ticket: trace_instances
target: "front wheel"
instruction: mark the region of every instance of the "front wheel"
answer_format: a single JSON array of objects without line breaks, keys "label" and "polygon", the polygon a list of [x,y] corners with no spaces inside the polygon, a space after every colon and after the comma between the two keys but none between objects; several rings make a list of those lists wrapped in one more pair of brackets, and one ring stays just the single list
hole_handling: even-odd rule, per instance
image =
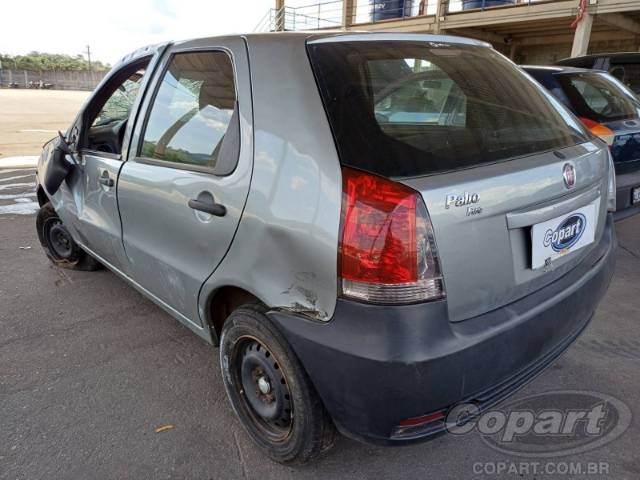
[{"label": "front wheel", "polygon": [[76,243],[58,215],[50,203],[45,203],[38,212],[36,220],[37,234],[42,247],[50,261],[59,267],[76,270],[91,271],[97,270],[101,267],[100,263],[89,255]]},{"label": "front wheel", "polygon": [[257,305],[246,305],[235,310],[226,321],[221,336],[220,359],[223,381],[232,406],[248,433],[260,448],[276,462],[288,464],[302,464],[310,461],[331,448],[335,438],[335,428],[306,373],[284,338],[266,316],[264,307]]}]

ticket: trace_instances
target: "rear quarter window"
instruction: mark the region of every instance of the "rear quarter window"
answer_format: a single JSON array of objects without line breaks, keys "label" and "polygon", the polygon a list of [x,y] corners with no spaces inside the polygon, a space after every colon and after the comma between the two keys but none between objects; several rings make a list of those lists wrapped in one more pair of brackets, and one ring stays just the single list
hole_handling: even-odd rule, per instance
[{"label": "rear quarter window", "polygon": [[586,140],[583,129],[568,112],[501,55],[487,47],[431,42],[363,41],[358,42],[338,41],[307,45],[311,61],[342,163],[388,177],[412,177],[465,168],[572,145]]}]

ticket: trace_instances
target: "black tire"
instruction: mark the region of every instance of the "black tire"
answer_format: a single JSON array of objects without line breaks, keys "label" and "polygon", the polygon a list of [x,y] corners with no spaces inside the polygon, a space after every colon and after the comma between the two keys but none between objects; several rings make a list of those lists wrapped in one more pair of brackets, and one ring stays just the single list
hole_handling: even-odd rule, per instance
[{"label": "black tire", "polygon": [[[295,354],[284,338],[265,314],[266,309],[262,305],[250,304],[236,309],[226,321],[221,334],[220,362],[224,384],[233,408],[248,433],[258,446],[274,461],[284,464],[304,464],[316,458],[330,449],[335,441],[336,430],[317,393]],[[265,379],[270,388],[260,391],[261,379]]]},{"label": "black tire", "polygon": [[50,203],[45,203],[38,212],[36,220],[36,224],[39,241],[49,260],[58,267],[75,270],[88,271],[94,271],[100,269],[102,265],[88,254],[75,242]]}]

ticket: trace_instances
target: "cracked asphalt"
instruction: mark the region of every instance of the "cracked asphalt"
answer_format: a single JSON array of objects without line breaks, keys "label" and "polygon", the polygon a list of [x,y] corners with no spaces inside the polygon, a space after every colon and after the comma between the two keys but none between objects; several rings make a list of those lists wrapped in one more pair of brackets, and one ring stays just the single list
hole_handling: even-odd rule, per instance
[{"label": "cracked asphalt", "polygon": [[[0,214],[0,479],[122,479],[126,478],[261,479],[338,479],[401,478],[421,479],[512,478],[581,478],[573,475],[494,474],[476,471],[478,463],[531,461],[492,450],[476,432],[458,437],[449,434],[422,444],[399,448],[373,447],[340,437],[333,451],[315,464],[303,467],[283,467],[268,460],[253,446],[229,406],[220,377],[216,351],[109,271],[87,272],[62,271],[52,266],[41,251],[36,235],[34,213],[23,212]],[[630,407],[633,417],[630,427],[616,440],[592,451],[555,460],[565,462],[604,462],[607,471],[587,478],[640,479],[640,427],[638,423],[640,386],[640,216],[622,221],[616,226],[620,245],[614,279],[589,328],[564,356],[516,395],[521,398],[535,393],[558,390],[586,390],[611,395]],[[0,171],[0,184],[29,183],[29,179],[5,180],[10,177],[33,174],[28,170],[19,173]],[[6,188],[0,193],[30,199],[28,186]],[[156,434],[155,428],[173,424],[173,428]]]}]

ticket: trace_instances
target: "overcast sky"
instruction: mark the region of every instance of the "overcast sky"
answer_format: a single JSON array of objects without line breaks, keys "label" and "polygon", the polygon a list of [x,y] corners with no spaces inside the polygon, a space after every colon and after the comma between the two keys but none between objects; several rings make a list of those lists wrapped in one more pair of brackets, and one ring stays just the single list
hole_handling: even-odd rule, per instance
[{"label": "overcast sky", "polygon": [[[0,52],[15,55],[35,50],[53,53],[63,53],[73,55],[84,53],[87,44],[91,46],[92,58],[112,64],[125,54],[142,46],[166,40],[173,40],[230,33],[247,33],[253,30],[270,8],[275,7],[275,0],[53,0],[4,0],[0,15]],[[287,5],[295,6],[301,4],[318,3],[318,0],[301,1],[297,0],[288,0]]]}]

